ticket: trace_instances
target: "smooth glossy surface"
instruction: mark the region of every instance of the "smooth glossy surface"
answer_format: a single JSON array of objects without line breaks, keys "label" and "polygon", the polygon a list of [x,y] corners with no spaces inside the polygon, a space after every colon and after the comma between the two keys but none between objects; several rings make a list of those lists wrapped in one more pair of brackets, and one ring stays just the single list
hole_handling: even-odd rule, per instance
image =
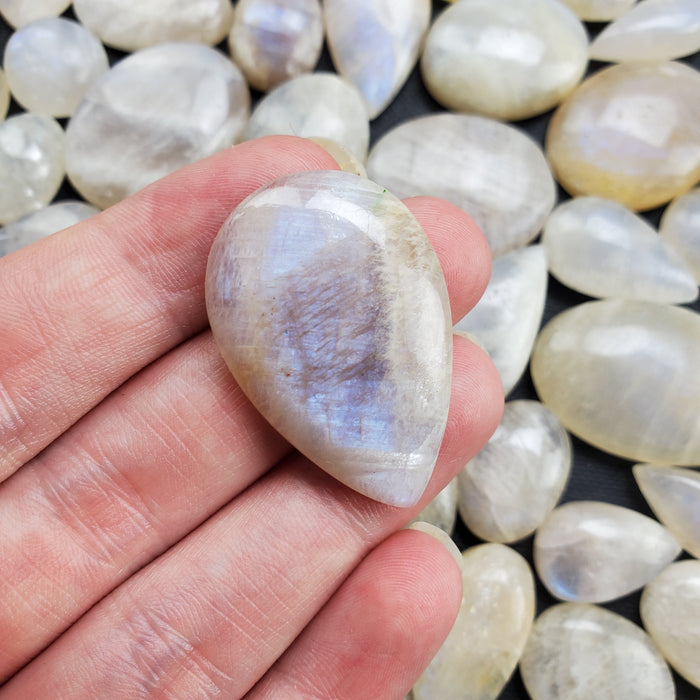
[{"label": "smooth glossy surface", "polygon": [[539,397],[559,418],[568,430],[601,449],[634,461],[684,466],[700,464],[700,318],[695,311],[662,304],[613,300],[581,304],[555,317],[542,331],[536,343],[531,362],[531,374]]},{"label": "smooth glossy surface", "polygon": [[323,44],[324,30],[319,0],[240,0],[236,6],[233,24],[229,36],[229,46],[232,56],[251,86],[262,91],[266,91],[295,76],[311,71],[318,61]]},{"label": "smooth glossy surface", "polygon": [[432,472],[446,423],[450,394],[452,341],[450,312],[445,282],[437,259],[422,229],[400,200],[367,179],[339,171],[316,171],[285,177],[257,191],[241,204],[223,226],[212,247],[206,278],[207,311],[215,339],[234,377],[256,407],[281,434],[318,465],[349,486],[373,498],[397,506],[411,506],[419,500]]},{"label": "smooth glossy surface", "polygon": [[540,147],[531,139],[518,129],[493,120],[470,115],[436,114],[405,122],[384,135],[373,148],[368,159],[368,172],[371,178],[383,184],[398,196],[428,195],[446,199],[467,212],[478,224],[486,236],[493,254],[497,255],[525,245],[537,236],[554,204],[556,193],[554,180]]},{"label": "smooth glossy surface", "polygon": [[441,490],[438,494],[416,517],[413,522],[421,521],[429,523],[440,529],[448,534],[452,533],[456,522],[457,512],[458,491],[457,478],[451,480],[445,488]]},{"label": "smooth glossy surface", "polygon": [[562,0],[563,3],[569,7],[582,19],[589,21],[607,21],[612,20],[622,15],[626,12],[635,4],[636,0]]},{"label": "smooth glossy surface", "polygon": [[15,32],[6,45],[4,56],[4,64],[10,89],[16,100],[27,109],[59,117],[70,116],[94,81],[109,69],[108,60],[105,49],[97,38],[78,23],[62,18],[48,18],[33,23]]},{"label": "smooth glossy surface", "polygon": [[458,476],[460,516],[469,529],[481,539],[496,542],[513,542],[529,535],[540,525],[556,505],[568,480],[572,459],[570,439],[558,420],[542,403],[526,400],[506,402],[501,422],[487,444],[463,469]]},{"label": "smooth glossy surface", "polygon": [[693,271],[696,281],[700,285],[700,189],[695,189],[673,201],[664,212],[660,225],[660,236],[671,245],[681,257],[685,264]]},{"label": "smooth glossy surface", "polygon": [[565,603],[549,608],[537,618],[520,663],[521,675],[531,700],[675,700],[675,688],[671,673],[663,658],[649,637],[641,628],[619,615],[592,605]]},{"label": "smooth glossy surface", "polygon": [[603,69],[584,82],[556,111],[549,124],[546,141],[547,153],[559,182],[571,195],[595,195],[618,201],[634,210],[645,210],[659,206],[692,187],[700,178],[700,72],[680,62],[642,64],[623,64]]},{"label": "smooth glossy surface", "polygon": [[250,100],[249,91],[238,68],[220,52],[201,44],[165,44],[138,52],[119,62],[93,85],[68,125],[66,141],[66,166],[71,181],[84,198],[99,208],[106,208],[174,170],[232,145],[248,117]]},{"label": "smooth glossy surface", "polygon": [[575,14],[556,0],[461,0],[444,11],[434,23],[427,37],[421,61],[421,71],[426,86],[435,99],[450,110],[478,113],[504,120],[522,119],[544,112],[559,103],[581,80],[588,62],[588,41],[585,29]]},{"label": "smooth glossy surface", "polygon": [[386,108],[402,86],[416,63],[431,16],[431,0],[328,0],[324,0],[324,14],[329,47],[334,64],[339,73],[356,86],[364,98],[370,119],[375,118]]},{"label": "smooth glossy surface", "polygon": [[550,216],[544,230],[542,241],[545,247],[550,271],[560,282],[584,294],[595,297],[608,297],[676,304],[690,302],[698,297],[698,287],[692,273],[672,247],[667,244],[647,222],[617,202],[596,197],[580,197],[567,201],[556,208]]},{"label": "smooth glossy surface", "polygon": [[9,89],[4,71],[0,67],[0,121],[5,118],[9,107],[10,97]]},{"label": "smooth glossy surface", "polygon": [[10,25],[16,28],[22,27],[34,21],[49,17],[56,17],[65,11],[71,5],[71,0],[0,0],[0,12]]}]

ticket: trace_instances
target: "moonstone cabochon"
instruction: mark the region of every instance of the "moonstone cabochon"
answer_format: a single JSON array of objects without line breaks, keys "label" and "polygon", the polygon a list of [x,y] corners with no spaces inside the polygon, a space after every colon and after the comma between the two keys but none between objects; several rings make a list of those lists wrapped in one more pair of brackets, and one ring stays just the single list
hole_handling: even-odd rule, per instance
[{"label": "moonstone cabochon", "polygon": [[531,374],[538,395],[572,433],[601,449],[634,461],[680,466],[700,464],[700,316],[694,311],[669,305],[621,300],[605,300],[581,304],[556,316],[540,333],[531,360]]},{"label": "moonstone cabochon", "polygon": [[220,52],[205,45],[171,42],[137,52],[119,62],[93,85],[68,124],[66,136],[66,164],[69,177],[76,188],[87,201],[103,209],[121,200],[180,167],[210,155],[233,144],[248,118],[250,106],[249,90],[238,68]]},{"label": "moonstone cabochon", "polygon": [[253,193],[233,212],[215,239],[206,270],[206,303],[214,338],[236,380],[258,410],[291,443],[330,474],[361,493],[391,505],[409,507],[418,501],[432,473],[446,424],[450,393],[452,340],[450,311],[445,282],[436,256],[419,224],[396,197],[367,179],[339,171],[311,171],[282,178]]},{"label": "moonstone cabochon", "polygon": [[660,236],[669,243],[693,272],[697,283],[700,284],[700,187],[683,195],[672,202],[665,210],[660,223]]},{"label": "moonstone cabochon", "polygon": [[18,28],[37,20],[49,17],[55,17],[63,13],[71,3],[71,0],[0,0],[0,12],[13,27]]},{"label": "moonstone cabochon", "polygon": [[609,21],[617,18],[629,10],[637,0],[562,0],[564,4],[571,8],[580,18],[589,21]]},{"label": "moonstone cabochon", "polygon": [[10,97],[9,89],[4,71],[0,67],[0,121],[5,118],[9,107]]}]

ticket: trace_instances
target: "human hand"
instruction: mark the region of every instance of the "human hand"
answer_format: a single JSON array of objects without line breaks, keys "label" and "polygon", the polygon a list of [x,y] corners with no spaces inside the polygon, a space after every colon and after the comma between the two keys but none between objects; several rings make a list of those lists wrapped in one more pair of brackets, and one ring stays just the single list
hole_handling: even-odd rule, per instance
[{"label": "human hand", "polygon": [[[463,338],[455,338],[453,390],[447,429],[436,470],[420,504],[403,510],[376,503],[338,483],[293,450],[249,404],[223,363],[207,329],[203,287],[207,254],[218,229],[240,200],[260,186],[289,172],[338,166],[320,147],[297,138],[273,137],[240,145],[183,169],[94,218],[0,260],[1,339],[0,372],[0,601],[0,698],[306,698],[402,698],[449,631],[460,601],[461,579],[454,560],[436,540],[417,531],[401,530],[486,441],[500,419],[503,401],[500,379],[483,352]],[[473,223],[452,205],[425,197],[406,201],[432,241],[445,272],[454,318],[462,317],[482,293],[489,275],[488,247]]]}]

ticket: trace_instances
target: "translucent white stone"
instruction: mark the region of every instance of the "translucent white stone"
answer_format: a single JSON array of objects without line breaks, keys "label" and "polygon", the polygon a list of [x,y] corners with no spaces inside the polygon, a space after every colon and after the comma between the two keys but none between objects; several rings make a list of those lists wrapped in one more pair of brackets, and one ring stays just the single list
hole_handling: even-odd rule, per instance
[{"label": "translucent white stone", "polygon": [[30,24],[14,33],[5,47],[4,64],[10,88],[16,100],[27,109],[57,117],[66,117],[72,114],[87,90],[98,77],[107,71],[109,66],[106,51],[98,39],[78,23],[62,18],[47,18]]},{"label": "translucent white stone", "polygon": [[370,119],[374,119],[386,108],[405,82],[416,63],[431,16],[431,0],[328,0],[324,0],[325,21],[329,47],[334,64],[340,74],[356,85],[366,102]]},{"label": "translucent white stone", "polygon": [[454,326],[456,330],[468,332],[478,338],[493,361],[501,377],[506,395],[510,392],[522,375],[527,365],[543,315],[547,286],[547,265],[544,250],[541,245],[534,245],[502,255],[493,262],[491,278],[484,294],[475,307]]},{"label": "translucent white stone", "polygon": [[10,25],[16,28],[24,26],[34,21],[49,17],[55,17],[63,13],[71,4],[71,0],[0,0],[0,12]]},{"label": "translucent white stone", "polygon": [[675,686],[670,670],[649,636],[639,627],[622,616],[596,606],[576,603],[565,603],[549,607],[537,618],[520,662],[520,673],[530,698],[536,700],[676,700]]},{"label": "translucent white stone", "polygon": [[688,560],[675,563],[668,567],[645,588],[641,599],[640,610],[643,623],[650,635],[670,664],[693,685],[700,689],[700,561]]},{"label": "translucent white stone", "polygon": [[462,520],[473,533],[482,539],[495,542],[513,542],[529,535],[540,525],[557,504],[567,482],[571,466],[571,445],[568,435],[559,421],[546,407],[537,401],[519,400],[506,403],[501,422],[487,444],[464,468],[458,476],[459,492],[459,510]]},{"label": "translucent white stone", "polygon": [[436,256],[422,229],[401,201],[372,181],[341,171],[314,171],[288,176],[258,190],[234,211],[218,234],[211,251],[206,278],[207,310],[214,337],[226,362],[243,390],[266,419],[304,454],[342,482],[368,496],[392,505],[409,507],[419,500],[432,472],[445,428],[450,395],[452,337],[450,312],[445,282]]},{"label": "translucent white stone", "polygon": [[660,223],[660,236],[674,248],[681,257],[686,265],[693,271],[696,281],[700,284],[700,189],[695,189],[673,201],[666,209]]},{"label": "translucent white stone", "polygon": [[486,236],[494,256],[523,246],[536,237],[555,203],[556,187],[549,167],[539,146],[531,139],[516,128],[482,117],[442,113],[423,117],[404,123],[385,134],[372,149],[368,162],[368,175],[401,197],[428,195],[446,199],[467,212],[478,224]]},{"label": "translucent white stone", "polygon": [[426,522],[431,524],[445,532],[450,534],[454,528],[457,514],[458,488],[456,478],[449,482],[447,486],[442,490],[438,494],[416,517],[413,522]]},{"label": "translucent white stone", "polygon": [[259,90],[266,91],[295,76],[311,71],[318,61],[323,44],[324,30],[319,0],[240,0],[236,6],[233,24],[229,37],[229,45],[232,56],[245,75],[250,85]]},{"label": "translucent white stone", "polygon": [[67,127],[66,162],[69,178],[84,198],[99,208],[106,208],[180,167],[232,145],[248,117],[250,101],[249,91],[238,68],[220,52],[203,45],[173,43],[142,50],[119,62],[96,82],[88,92]]},{"label": "translucent white stone", "polygon": [[618,201],[635,210],[652,209],[685,192],[700,179],[700,72],[685,64],[668,62],[643,64],[620,64],[603,69],[586,80],[555,112],[548,126],[546,145],[548,156],[560,183],[571,195],[595,195]]},{"label": "translucent white stone", "polygon": [[500,544],[485,544],[463,551],[463,595],[459,613],[452,630],[438,652],[413,688],[413,700],[495,700],[514,671],[525,644],[533,622],[535,607],[533,577],[529,566],[523,557],[510,548]]},{"label": "translucent white stone", "polygon": [[531,362],[531,374],[540,399],[556,414],[568,430],[599,448],[635,461],[684,466],[700,463],[700,316],[691,310],[660,304],[615,300],[606,300],[581,304],[555,317],[542,331],[536,343]]},{"label": "translucent white stone", "polygon": [[552,595],[559,599],[578,602],[604,602],[616,599],[642,587],[679,555],[681,549],[676,539],[658,522],[633,510],[607,503],[591,501],[578,501],[568,503],[555,509],[537,530],[534,542],[534,563],[542,582]]},{"label": "translucent white stone", "polygon": [[588,37],[582,24],[571,10],[556,0],[462,0],[441,13],[428,33],[421,61],[422,74],[426,86],[435,99],[450,110],[479,113],[505,120],[523,119],[544,112],[559,103],[582,80],[588,61]]},{"label": "translucent white stone", "polygon": [[160,43],[173,42],[193,42],[214,45],[223,40],[229,33],[233,19],[233,10],[230,0],[73,0],[73,7],[76,15],[80,21],[106,44],[125,51],[133,51]]},{"label": "translucent white stone", "polygon": [[54,119],[44,115],[26,113],[11,117],[0,123],[0,211],[0,223],[12,222],[47,205],[58,191],[65,174],[64,159],[64,131]]},{"label": "translucent white stone", "polygon": [[569,7],[582,19],[589,21],[607,21],[612,20],[624,14],[637,0],[562,0],[563,3]]},{"label": "translucent white stone", "polygon": [[647,62],[668,60],[692,54],[700,50],[700,2],[696,0],[644,0],[607,27],[592,41],[590,48],[590,57],[597,60],[616,62],[636,61]]},{"label": "translucent white stone", "polygon": [[0,122],[6,115],[9,107],[10,97],[9,89],[4,71],[0,67]]},{"label": "translucent white stone", "polygon": [[550,273],[564,284],[588,296],[623,298],[674,304],[690,302],[698,297],[698,287],[692,273],[672,247],[667,244],[648,223],[619,203],[595,197],[580,197],[563,203],[552,212],[545,227],[542,241],[545,246]]},{"label": "translucent white stone", "polygon": [[346,148],[362,162],[366,160],[369,137],[369,123],[365,105],[357,89],[346,80],[333,73],[318,72],[299,76],[275,88],[258,103],[240,139],[247,140],[267,135],[280,134],[308,137],[322,137],[335,141]]},{"label": "translucent white stone", "polygon": [[676,467],[659,467],[647,464],[639,464],[634,467],[634,476],[641,491],[655,514],[676,538],[684,549],[695,557],[700,559],[700,472]]},{"label": "translucent white stone", "polygon": [[98,213],[98,209],[79,201],[68,200],[47,206],[0,229],[0,256],[6,255],[40,239],[73,225]]}]

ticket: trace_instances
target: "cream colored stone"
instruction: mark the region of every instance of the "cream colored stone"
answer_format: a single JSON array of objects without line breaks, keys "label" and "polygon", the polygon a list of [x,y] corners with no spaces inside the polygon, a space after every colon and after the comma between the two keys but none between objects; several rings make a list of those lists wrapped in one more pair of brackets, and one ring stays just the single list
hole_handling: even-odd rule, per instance
[{"label": "cream colored stone", "polygon": [[534,700],[675,700],[675,686],[670,670],[649,636],[639,627],[620,615],[592,605],[572,603],[564,603],[547,608],[536,620],[520,663],[520,673],[530,698]]},{"label": "cream colored stone", "polygon": [[10,95],[6,77],[4,71],[0,67],[0,122],[4,119],[8,111],[10,100]]},{"label": "cream colored stone", "polygon": [[585,29],[573,12],[556,0],[462,0],[440,14],[428,33],[421,61],[421,70],[426,87],[435,99],[450,110],[478,113],[504,120],[522,119],[544,112],[559,103],[582,80],[588,61],[588,39]]},{"label": "cream colored stone", "polygon": [[430,23],[431,9],[431,0],[327,0],[323,2],[327,37],[331,55],[338,72],[356,86],[364,98],[370,119],[374,119],[386,108],[404,84],[417,61],[424,37]]},{"label": "cream colored stone", "polygon": [[466,550],[463,554],[463,596],[459,614],[451,632],[433,660],[413,687],[413,700],[496,700],[516,667],[531,628],[535,611],[534,582],[530,568],[525,559],[511,549],[501,544],[485,544]]},{"label": "cream colored stone", "polygon": [[700,688],[700,561],[689,560],[674,563],[657,576],[645,589],[641,599],[640,610],[643,624],[663,654],[676,671],[697,688]]},{"label": "cream colored stone", "polygon": [[406,528],[425,533],[437,540],[444,546],[453,557],[461,571],[463,565],[463,560],[460,551],[447,532],[443,529],[429,522],[418,520],[413,520]]},{"label": "cream colored stone", "polygon": [[557,207],[550,216],[545,227],[542,241],[546,250],[549,269],[553,276],[567,286],[590,296],[641,300],[675,304],[691,302],[698,297],[698,286],[691,272],[671,246],[666,243],[648,223],[619,203],[597,197],[579,197],[568,201]]},{"label": "cream colored stone", "polygon": [[446,199],[467,212],[482,229],[495,256],[523,246],[536,237],[555,203],[556,190],[550,169],[538,144],[516,128],[483,117],[442,113],[423,117],[406,122],[385,134],[372,149],[368,162],[368,175],[399,196],[428,195]]},{"label": "cream colored stone", "polygon": [[0,13],[7,21],[11,25],[17,29],[37,20],[49,17],[55,17],[63,13],[71,5],[71,0],[0,0]]},{"label": "cream colored stone", "polygon": [[542,331],[536,343],[531,362],[531,374],[540,399],[556,414],[568,430],[599,448],[635,461],[682,466],[700,464],[700,316],[692,310],[661,304],[615,300],[607,300],[581,304],[555,317]]},{"label": "cream colored stone", "polygon": [[582,19],[589,21],[610,21],[622,15],[630,9],[637,0],[562,0],[563,3],[569,7]]},{"label": "cream colored stone", "polygon": [[456,478],[451,480],[445,488],[441,490],[438,494],[419,514],[412,522],[426,522],[442,530],[449,535],[454,528],[457,515],[458,487]]},{"label": "cream colored stone", "polygon": [[686,265],[693,271],[696,281],[700,285],[700,189],[695,189],[673,201],[667,208],[663,215],[660,225],[660,236],[671,245],[681,257]]},{"label": "cream colored stone", "polygon": [[333,140],[321,137],[312,137],[310,140],[316,143],[325,149],[336,161],[341,170],[367,178],[367,172],[363,163],[345,147]]},{"label": "cream colored stone", "polygon": [[700,179],[700,72],[682,63],[622,64],[603,69],[584,82],[554,114],[548,128],[546,146],[549,160],[561,185],[573,195],[595,195],[618,201],[632,209],[643,210],[654,208],[685,192]]}]

